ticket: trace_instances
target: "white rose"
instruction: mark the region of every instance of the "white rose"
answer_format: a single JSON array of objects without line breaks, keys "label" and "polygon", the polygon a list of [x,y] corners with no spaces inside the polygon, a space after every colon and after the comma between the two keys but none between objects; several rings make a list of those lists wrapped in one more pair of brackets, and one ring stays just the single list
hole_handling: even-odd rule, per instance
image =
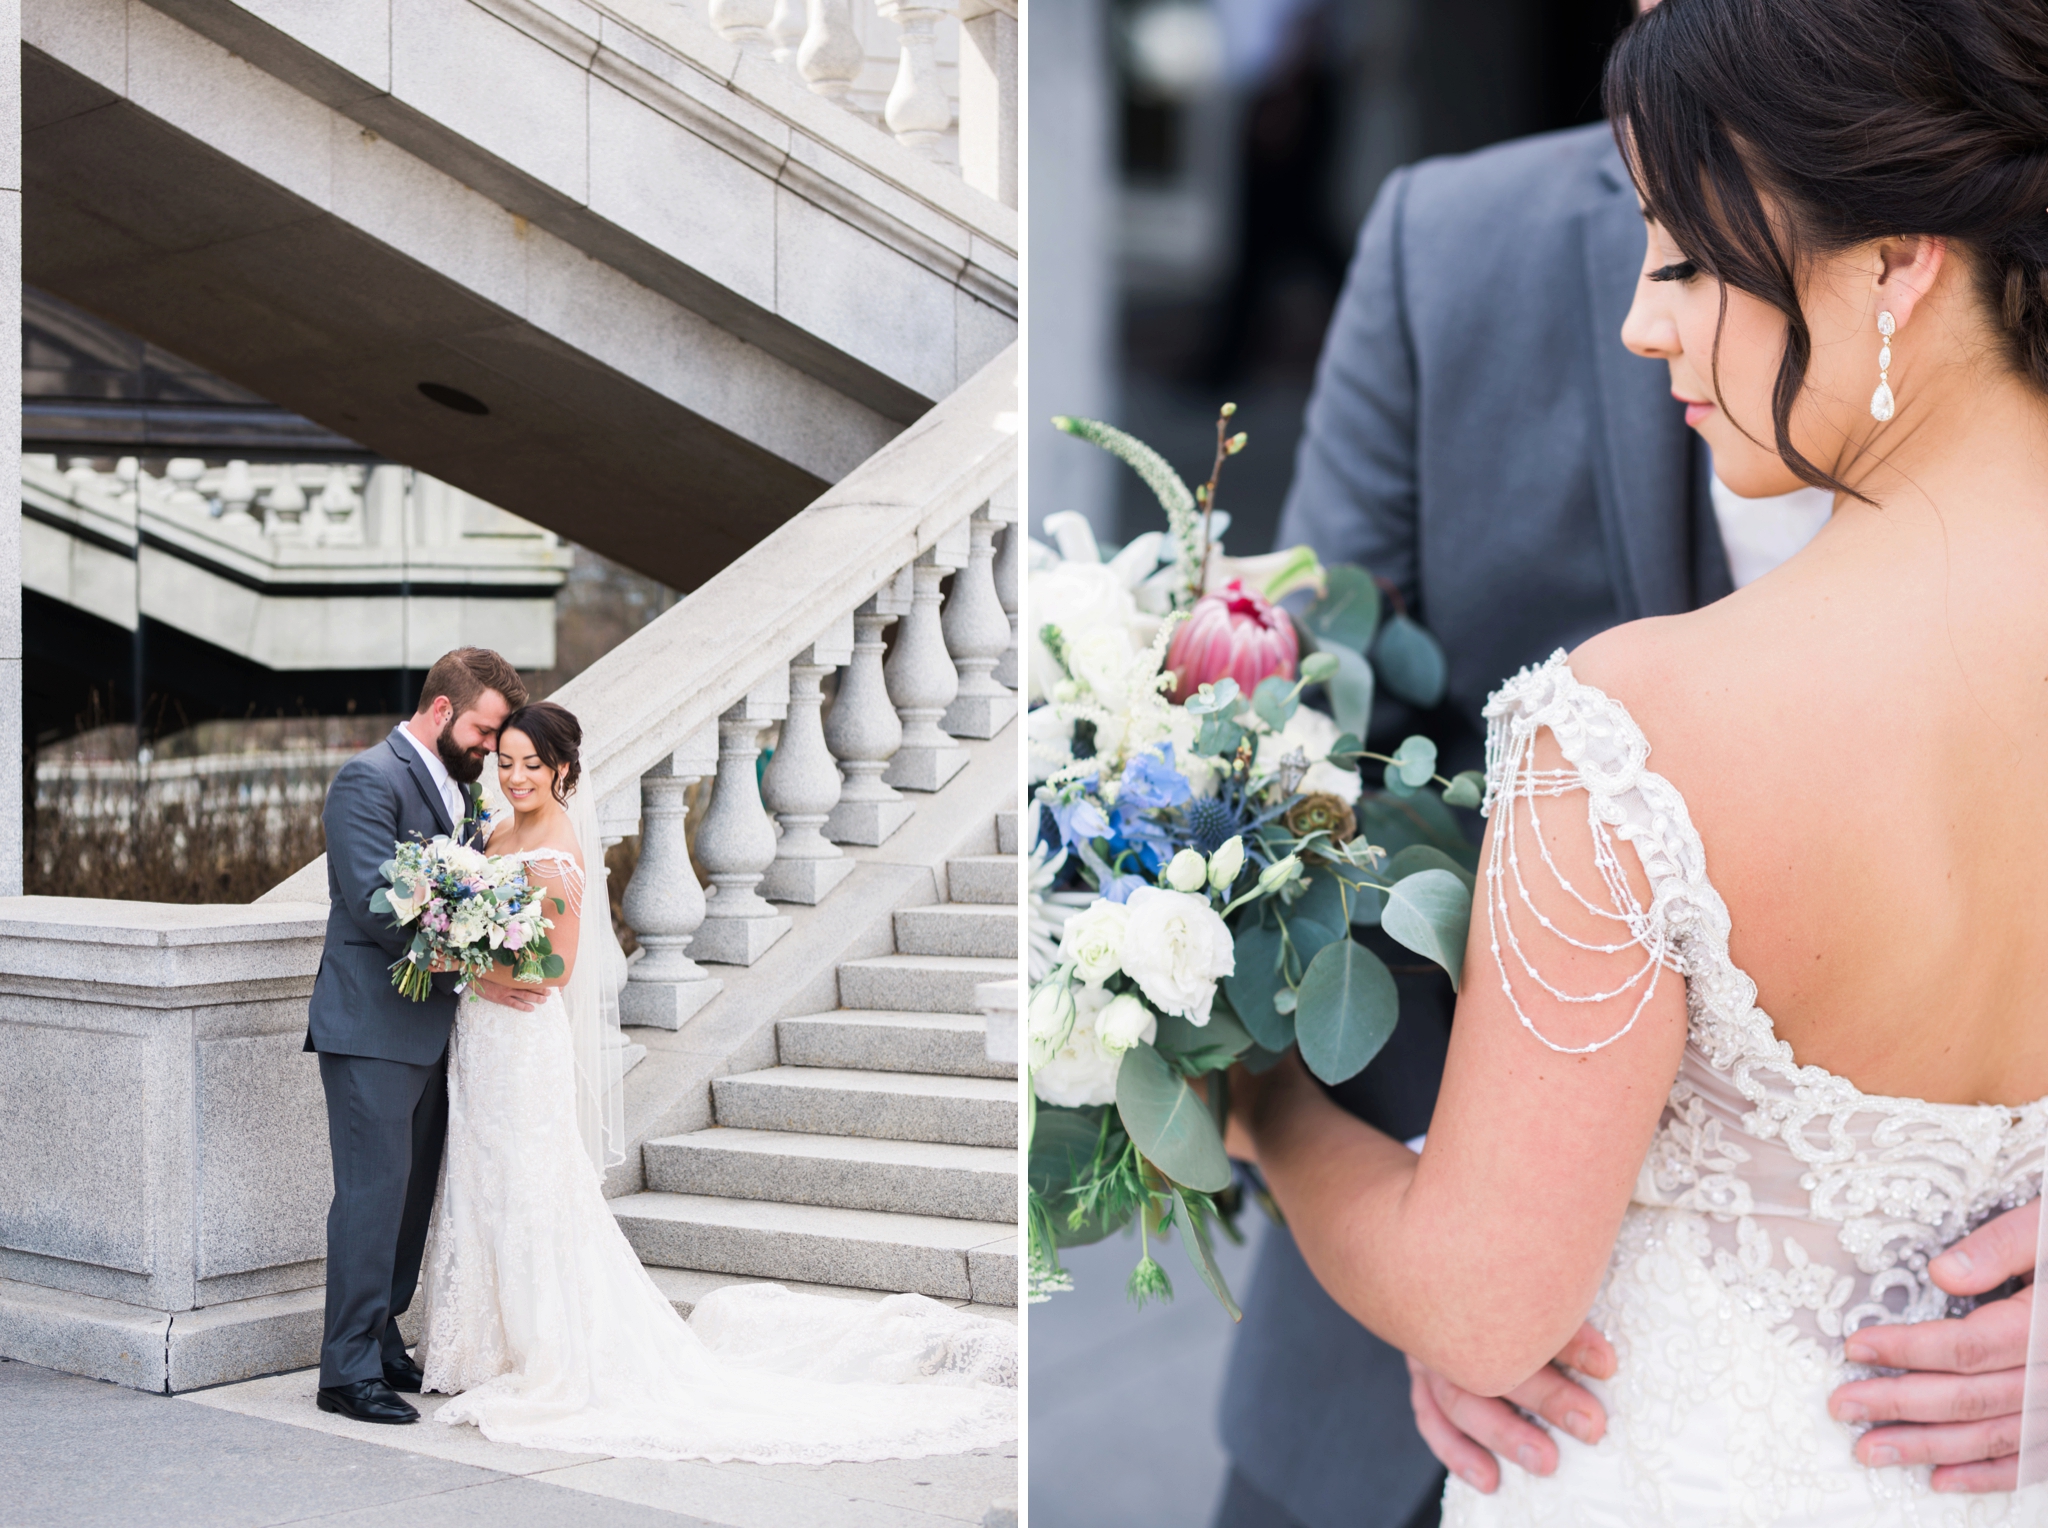
[{"label": "white rose", "polygon": [[1234,951],[1229,929],[1203,896],[1156,888],[1140,888],[1129,894],[1122,968],[1157,1008],[1201,1026],[1208,1022],[1217,980],[1234,972]]},{"label": "white rose", "polygon": [[1174,890],[1190,893],[1197,892],[1205,885],[1208,873],[1207,865],[1202,855],[1194,848],[1184,848],[1175,854],[1166,869],[1166,880]]},{"label": "white rose", "polygon": [[1040,706],[1029,712],[1027,719],[1028,758],[1031,784],[1049,779],[1055,771],[1073,762],[1072,745],[1073,723],[1051,706]]},{"label": "white rose", "polygon": [[1208,879],[1211,886],[1219,892],[1226,892],[1241,873],[1245,858],[1242,836],[1234,836],[1218,848],[1208,861]]},{"label": "white rose", "polygon": [[1307,706],[1298,706],[1282,730],[1260,734],[1253,772],[1263,775],[1278,772],[1282,757],[1298,748],[1312,765],[1324,761],[1341,734],[1333,719]]},{"label": "white rose", "polygon": [[1111,1001],[1110,995],[1100,988],[1082,988],[1072,990],[1076,1013],[1073,1025],[1056,1050],[1049,1043],[1033,1040],[1031,1077],[1034,1092],[1045,1103],[1063,1107],[1081,1107],[1113,1103],[1121,1053],[1106,1050],[1099,1041],[1095,1027],[1097,1016]]},{"label": "white rose", "polygon": [[1106,628],[1122,638],[1127,656],[1136,649],[1126,634],[1137,614],[1132,595],[1118,575],[1105,564],[1069,561],[1031,573],[1029,584],[1032,635],[1029,665],[1030,701],[1049,699],[1062,670],[1038,634],[1047,623],[1057,628],[1071,648],[1093,631]]},{"label": "white rose", "polygon": [[1104,899],[1095,902],[1069,917],[1060,936],[1061,957],[1072,964],[1077,975],[1089,986],[1098,987],[1119,971],[1128,913],[1124,906]]},{"label": "white rose", "polygon": [[1355,805],[1362,791],[1362,780],[1357,770],[1344,768],[1325,761],[1320,761],[1311,765],[1304,775],[1298,789],[1305,794],[1322,794],[1338,798],[1348,805]]},{"label": "white rose", "polygon": [[1127,993],[1116,996],[1098,1016],[1095,1025],[1098,1042],[1104,1050],[1119,1054],[1141,1042],[1150,1043],[1157,1035],[1157,1021],[1153,1013],[1135,996]]}]

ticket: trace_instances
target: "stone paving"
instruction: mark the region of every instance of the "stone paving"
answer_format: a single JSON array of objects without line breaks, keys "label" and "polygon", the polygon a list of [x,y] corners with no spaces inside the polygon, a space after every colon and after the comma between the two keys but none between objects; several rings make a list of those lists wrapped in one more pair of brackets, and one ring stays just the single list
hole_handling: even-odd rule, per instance
[{"label": "stone paving", "polygon": [[272,1525],[402,1523],[407,1528],[897,1528],[946,1528],[982,1523],[992,1503],[1018,1494],[1016,1447],[919,1460],[809,1466],[657,1462],[565,1454],[492,1443],[467,1426],[448,1427],[431,1420],[442,1397],[423,1397],[423,1421],[404,1427],[372,1426],[321,1413],[314,1406],[315,1371],[308,1370],[165,1398],[0,1359],[0,1528],[94,1528],[141,1523],[156,1528],[268,1528]]}]

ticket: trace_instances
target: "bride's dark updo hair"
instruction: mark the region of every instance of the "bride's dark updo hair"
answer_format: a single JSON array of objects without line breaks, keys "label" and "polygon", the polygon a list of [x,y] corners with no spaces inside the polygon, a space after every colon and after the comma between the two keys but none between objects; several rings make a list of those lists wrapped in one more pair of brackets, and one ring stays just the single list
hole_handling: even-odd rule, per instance
[{"label": "bride's dark updo hair", "polygon": [[534,752],[548,769],[559,771],[551,792],[558,801],[565,804],[580,778],[580,758],[581,728],[573,713],[555,703],[543,700],[528,703],[511,713],[502,724],[499,735],[501,741],[507,733],[518,730],[532,742]]},{"label": "bride's dark updo hair", "polygon": [[[2011,365],[2048,393],[2048,0],[1664,0],[1625,31],[1607,63],[1604,98],[1648,211],[1703,271],[1780,309],[1789,327],[1772,403],[1777,451],[1790,469],[1817,487],[1843,487],[1792,447],[1787,425],[1811,356],[1811,336],[1799,305],[1796,276],[1807,262],[1883,236],[1942,236],[1966,251]],[[1759,192],[1773,200],[1778,222],[1767,216]]]}]

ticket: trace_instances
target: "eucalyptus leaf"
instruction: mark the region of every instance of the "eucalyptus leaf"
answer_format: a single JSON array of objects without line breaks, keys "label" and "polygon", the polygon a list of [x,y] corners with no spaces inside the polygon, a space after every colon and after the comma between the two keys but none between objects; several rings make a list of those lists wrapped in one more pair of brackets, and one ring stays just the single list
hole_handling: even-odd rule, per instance
[{"label": "eucalyptus leaf", "polygon": [[1333,897],[1331,922],[1326,924],[1319,918],[1300,916],[1290,916],[1287,921],[1290,940],[1294,946],[1296,957],[1305,967],[1319,951],[1340,938],[1339,930],[1344,926],[1340,917],[1336,915]]},{"label": "eucalyptus leaf", "polygon": [[1206,1025],[1198,1026],[1180,1015],[1160,1014],[1157,1020],[1157,1034],[1152,1043],[1162,1054],[1173,1056],[1190,1055],[1218,1049],[1233,1057],[1252,1046],[1254,1038],[1221,1002],[1212,1005],[1210,1020]]},{"label": "eucalyptus leaf", "polygon": [[1283,987],[1273,995],[1273,1006],[1276,1012],[1291,1017],[1296,1010],[1298,999],[1295,989]]},{"label": "eucalyptus leaf", "polygon": [[1076,1108],[1038,1104],[1035,1109],[1027,1166],[1030,1183],[1051,1205],[1056,1245],[1064,1247],[1096,1243],[1122,1227],[1129,1218],[1112,1222],[1094,1218],[1085,1219],[1079,1227],[1069,1226],[1070,1205],[1062,1201],[1077,1179],[1085,1174],[1093,1160],[1100,1137],[1103,1107]]},{"label": "eucalyptus leaf", "polygon": [[1306,684],[1324,684],[1339,672],[1339,660],[1333,652],[1317,651],[1306,655],[1301,659],[1298,669],[1298,678]]},{"label": "eucalyptus leaf", "polygon": [[1442,702],[1447,676],[1447,665],[1444,653],[1434,637],[1408,616],[1398,613],[1390,617],[1381,629],[1370,655],[1379,678],[1394,695],[1418,707],[1431,708]]},{"label": "eucalyptus leaf", "polygon": [[1357,566],[1342,565],[1326,568],[1326,592],[1305,612],[1304,623],[1322,644],[1345,647],[1362,654],[1371,642],[1379,624],[1381,597],[1370,572]]},{"label": "eucalyptus leaf", "polygon": [[1335,659],[1337,666],[1335,677],[1328,681],[1327,688],[1332,714],[1338,726],[1347,733],[1362,736],[1368,730],[1374,695],[1374,672],[1364,657],[1347,647],[1331,647],[1324,655]]},{"label": "eucalyptus leaf", "polygon": [[1383,789],[1396,797],[1406,798],[1416,794],[1417,788],[1407,782],[1403,768],[1398,762],[1390,762],[1385,767],[1383,778]]},{"label": "eucalyptus leaf", "polygon": [[1476,878],[1473,872],[1444,852],[1430,845],[1411,845],[1393,856],[1387,863],[1383,873],[1384,879],[1391,883],[1427,869],[1444,869],[1457,876],[1470,894],[1476,889]]},{"label": "eucalyptus leaf", "polygon": [[1178,1185],[1173,1187],[1173,1197],[1183,1232],[1183,1246],[1201,1279],[1230,1315],[1234,1323],[1242,1320],[1242,1311],[1232,1297],[1220,1269],[1216,1264],[1206,1222],[1199,1219]]},{"label": "eucalyptus leaf", "polygon": [[1420,787],[1428,783],[1434,774],[1437,757],[1436,745],[1427,737],[1412,735],[1403,740],[1393,755],[1404,784],[1411,787]]},{"label": "eucalyptus leaf", "polygon": [[1481,772],[1468,770],[1458,773],[1443,793],[1442,800],[1446,806],[1471,809],[1477,809],[1483,804],[1485,779]]},{"label": "eucalyptus leaf", "polygon": [[1345,730],[1331,746],[1327,757],[1330,762],[1340,766],[1357,764],[1364,750],[1362,742],[1355,732]]},{"label": "eucalyptus leaf", "polygon": [[[1291,930],[1299,920],[1308,919],[1325,930],[1336,931],[1346,926],[1344,897],[1336,873],[1339,867],[1318,862],[1304,874],[1304,893],[1289,907],[1286,915]],[[1329,940],[1323,939],[1303,952],[1302,959],[1306,961]],[[1303,947],[1301,937],[1296,935],[1297,948]]]},{"label": "eucalyptus leaf", "polygon": [[1248,923],[1234,930],[1234,972],[1223,980],[1224,991],[1233,1010],[1261,1048],[1280,1053],[1294,1042],[1293,1020],[1273,1009],[1274,995],[1286,987],[1279,970],[1282,951],[1281,935],[1277,929]]},{"label": "eucalyptus leaf", "polygon": [[377,887],[371,894],[368,904],[370,911],[396,917],[390,902],[387,888]]},{"label": "eucalyptus leaf", "polygon": [[1472,889],[1454,870],[1430,867],[1406,876],[1394,884],[1380,925],[1391,938],[1442,966],[1448,972],[1455,990],[1460,984],[1471,913]]},{"label": "eucalyptus leaf", "polygon": [[540,967],[542,978],[551,980],[562,976],[566,968],[563,958],[556,954],[548,954],[543,957]]},{"label": "eucalyptus leaf", "polygon": [[1225,716],[1220,714],[1204,717],[1193,748],[1198,756],[1216,758],[1227,758],[1235,754],[1245,736],[1244,730]]},{"label": "eucalyptus leaf", "polygon": [[1238,698],[1239,688],[1235,678],[1226,676],[1210,684],[1205,684],[1185,702],[1185,710],[1192,715],[1228,714]]},{"label": "eucalyptus leaf", "polygon": [[1391,973],[1380,959],[1349,938],[1327,945],[1311,963],[1300,985],[1296,1025],[1297,1043],[1310,1070],[1325,1083],[1336,1084],[1356,1075],[1375,1057],[1393,1031],[1398,1015],[1398,993]]},{"label": "eucalyptus leaf", "polygon": [[1220,1137],[1200,1097],[1151,1045],[1141,1043],[1125,1052],[1116,1081],[1117,1106],[1124,1126],[1140,1152],[1171,1180],[1205,1192],[1218,1193],[1231,1182],[1231,1171]]},{"label": "eucalyptus leaf", "polygon": [[1271,675],[1261,681],[1254,692],[1251,704],[1252,711],[1272,729],[1277,732],[1283,729],[1299,703],[1294,694],[1294,687],[1288,680],[1277,675]]},{"label": "eucalyptus leaf", "polygon": [[1479,849],[1466,839],[1458,819],[1433,792],[1407,793],[1399,799],[1390,794],[1367,794],[1355,808],[1361,831],[1369,842],[1391,854],[1416,843],[1429,843],[1469,869],[1476,869]]}]

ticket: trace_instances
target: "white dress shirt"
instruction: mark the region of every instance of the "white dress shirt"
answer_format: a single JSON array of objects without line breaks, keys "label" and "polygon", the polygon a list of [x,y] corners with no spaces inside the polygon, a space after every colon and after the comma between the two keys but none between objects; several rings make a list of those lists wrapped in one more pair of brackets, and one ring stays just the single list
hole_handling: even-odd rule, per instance
[{"label": "white dress shirt", "polygon": [[1782,495],[1753,499],[1736,496],[1716,475],[1711,482],[1712,502],[1734,585],[1740,589],[1779,566],[1811,541],[1832,514],[1833,494],[1808,486]]},{"label": "white dress shirt", "polygon": [[466,805],[461,789],[453,779],[435,749],[421,742],[407,725],[401,724],[396,730],[415,750],[424,762],[448,812],[450,821],[458,831],[465,815]]}]

